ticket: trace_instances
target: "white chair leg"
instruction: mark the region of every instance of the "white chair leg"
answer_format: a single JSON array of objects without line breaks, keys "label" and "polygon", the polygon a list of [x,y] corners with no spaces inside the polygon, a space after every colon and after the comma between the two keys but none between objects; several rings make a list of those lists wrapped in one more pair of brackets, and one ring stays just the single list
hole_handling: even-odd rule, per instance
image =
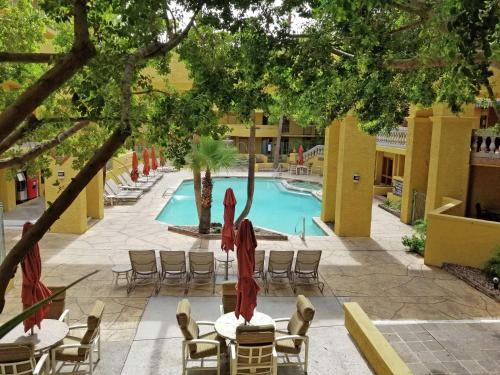
[{"label": "white chair leg", "polygon": [[91,348],[89,352],[89,375],[93,375],[93,348]]},{"label": "white chair leg", "polygon": [[56,374],[56,369],[55,350],[52,350],[51,353],[51,359],[52,373],[55,374]]},{"label": "white chair leg", "polygon": [[304,367],[304,374],[307,374],[308,366],[308,357],[309,345],[309,341],[308,337],[306,337],[305,342],[305,350]]}]

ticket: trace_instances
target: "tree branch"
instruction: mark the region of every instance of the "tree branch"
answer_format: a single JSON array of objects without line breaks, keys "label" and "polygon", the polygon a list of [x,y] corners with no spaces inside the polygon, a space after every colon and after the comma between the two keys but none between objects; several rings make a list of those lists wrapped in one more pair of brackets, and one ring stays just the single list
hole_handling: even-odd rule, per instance
[{"label": "tree branch", "polygon": [[392,35],[411,29],[418,27],[422,25],[426,22],[426,19],[422,18],[414,22],[407,24],[389,32],[390,35]]},{"label": "tree branch", "polygon": [[35,147],[24,154],[23,155],[0,159],[0,169],[9,168],[20,166],[24,164],[28,161],[33,159],[37,157],[43,153],[53,148],[83,128],[90,124],[90,120],[84,120],[74,124],[72,127],[60,133],[53,139],[39,144]]},{"label": "tree branch", "polygon": [[22,125],[17,128],[12,132],[4,139],[0,143],[0,156],[17,142],[17,141],[21,139],[28,133],[35,129],[39,124],[39,123],[35,116],[31,114]]},{"label": "tree branch", "polygon": [[4,52],[0,52],[0,63],[4,62],[17,63],[53,63],[60,58],[64,56],[64,54],[42,53],[24,53]]},{"label": "tree branch", "polygon": [[338,56],[350,58],[353,58],[356,57],[352,54],[334,47],[332,47],[332,53]]},{"label": "tree branch", "polygon": [[388,1],[388,5],[393,7],[404,12],[417,15],[423,18],[429,18],[432,12],[431,9],[424,4],[420,2],[416,1],[407,1],[403,4],[396,1]]},{"label": "tree branch", "polygon": [[86,8],[86,0],[73,0],[74,27],[74,32],[75,38],[73,46],[70,52],[59,60],[54,66],[43,75],[0,114],[0,139],[4,139],[21,124],[21,122],[41,104],[46,99],[57,90],[88,62],[87,61],[95,55],[95,49],[89,38]]},{"label": "tree branch", "polygon": [[150,89],[152,90],[136,91],[131,93],[134,95],[140,95],[152,93],[161,93],[166,95],[170,94],[167,92],[162,90],[156,89]]}]

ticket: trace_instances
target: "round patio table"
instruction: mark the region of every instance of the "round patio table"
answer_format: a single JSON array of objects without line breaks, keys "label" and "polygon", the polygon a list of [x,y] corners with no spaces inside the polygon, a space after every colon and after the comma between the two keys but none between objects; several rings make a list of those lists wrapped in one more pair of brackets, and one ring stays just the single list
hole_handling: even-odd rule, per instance
[{"label": "round patio table", "polygon": [[69,328],[67,324],[58,320],[50,319],[44,319],[41,323],[41,330],[36,325],[33,329],[35,334],[31,335],[31,330],[25,333],[23,324],[22,323],[18,325],[0,340],[0,343],[33,344],[35,354],[46,352],[61,342],[69,333]]},{"label": "round patio table", "polygon": [[[236,330],[238,326],[244,324],[244,318],[241,316],[237,319],[234,312],[229,313],[225,314],[218,318],[215,323],[215,329],[218,334],[223,337],[229,340],[234,341],[236,340]],[[251,321],[248,323],[255,326],[259,325],[271,325],[275,326],[274,320],[269,316],[263,313],[255,311]]]}]

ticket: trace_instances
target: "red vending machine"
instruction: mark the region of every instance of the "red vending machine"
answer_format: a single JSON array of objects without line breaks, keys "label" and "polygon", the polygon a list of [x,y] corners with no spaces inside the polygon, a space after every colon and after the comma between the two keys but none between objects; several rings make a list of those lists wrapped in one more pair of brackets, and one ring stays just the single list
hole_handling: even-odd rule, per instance
[{"label": "red vending machine", "polygon": [[28,200],[30,200],[38,197],[39,195],[39,181],[38,176],[32,176],[27,178],[27,192]]}]

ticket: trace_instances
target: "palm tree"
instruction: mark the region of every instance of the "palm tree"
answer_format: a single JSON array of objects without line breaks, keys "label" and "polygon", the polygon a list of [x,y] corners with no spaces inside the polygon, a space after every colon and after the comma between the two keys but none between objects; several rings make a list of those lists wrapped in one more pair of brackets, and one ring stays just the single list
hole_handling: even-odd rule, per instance
[{"label": "palm tree", "polygon": [[223,141],[215,140],[210,137],[201,137],[198,144],[193,144],[191,152],[189,156],[190,166],[194,173],[197,171],[206,170],[202,181],[201,202],[201,214],[199,220],[199,233],[206,234],[210,232],[211,216],[212,190],[213,187],[212,172],[216,172],[224,168],[228,168],[234,165],[237,157],[237,152],[235,148],[226,146]]}]

